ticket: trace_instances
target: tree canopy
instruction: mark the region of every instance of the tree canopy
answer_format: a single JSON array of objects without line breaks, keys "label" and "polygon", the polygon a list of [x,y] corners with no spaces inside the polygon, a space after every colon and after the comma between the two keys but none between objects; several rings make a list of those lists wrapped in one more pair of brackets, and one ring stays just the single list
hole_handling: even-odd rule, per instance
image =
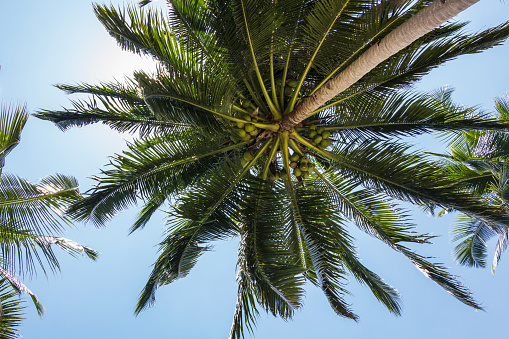
[{"label": "tree canopy", "polygon": [[[487,223],[506,226],[509,218],[504,209],[469,194],[464,183],[445,175],[443,164],[415,149],[413,137],[436,131],[455,134],[464,131],[506,131],[507,123],[491,115],[442,101],[442,94],[414,92],[408,88],[438,65],[464,54],[477,53],[503,42],[509,35],[508,22],[477,33],[465,33],[465,23],[446,23],[420,35],[369,69],[362,61],[381,45],[385,45],[432,9],[445,11],[439,1],[410,1],[399,7],[388,1],[310,0],[262,1],[246,0],[226,1],[169,1],[169,17],[149,8],[94,6],[97,17],[124,50],[152,56],[159,64],[156,74],[139,71],[127,82],[105,82],[95,86],[83,83],[57,86],[68,93],[90,93],[91,99],[74,101],[71,109],[39,111],[38,117],[55,122],[61,129],[101,122],[118,131],[136,134],[138,138],[121,154],[113,156],[110,165],[95,177],[98,185],[70,209],[70,216],[102,226],[120,211],[142,199],[144,205],[130,231],[143,228],[157,210],[166,205],[168,231],[160,245],[160,254],[137,305],[136,313],[153,302],[156,289],[188,274],[202,253],[210,249],[213,241],[238,237],[238,298],[230,337],[242,337],[245,328],[251,329],[258,312],[257,307],[288,320],[301,305],[306,280],[322,289],[337,315],[358,319],[345,299],[347,278],[352,277],[369,288],[375,297],[395,314],[401,313],[398,292],[360,262],[347,227],[354,225],[406,256],[419,270],[465,304],[481,309],[468,290],[442,266],[413,251],[413,244],[430,243],[431,236],[419,233],[399,201],[409,202],[428,209],[453,208]],[[357,66],[357,80],[339,91],[335,83]],[[452,7],[467,1],[451,1]]]}]

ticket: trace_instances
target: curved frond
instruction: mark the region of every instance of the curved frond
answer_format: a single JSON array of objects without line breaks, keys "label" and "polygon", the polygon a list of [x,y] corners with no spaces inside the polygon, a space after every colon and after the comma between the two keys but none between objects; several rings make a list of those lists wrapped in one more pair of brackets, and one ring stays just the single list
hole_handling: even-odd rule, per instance
[{"label": "curved frond", "polygon": [[62,223],[68,223],[68,219],[64,215],[70,205],[82,199],[75,178],[59,174],[41,179],[40,184],[34,184],[14,175],[8,174],[3,174],[0,178],[0,219],[5,220],[15,220],[21,224],[26,228],[33,230],[39,234],[58,232],[62,231]]},{"label": "curved frond", "polygon": [[451,232],[452,237],[451,242],[459,242],[454,248],[453,257],[461,265],[477,267],[485,267],[486,263],[487,241],[491,238],[496,235],[495,231],[487,225],[473,218],[463,217],[454,227]]},{"label": "curved frond", "polygon": [[0,337],[7,339],[19,339],[18,329],[23,319],[23,315],[22,311],[25,307],[21,305],[23,303],[16,291],[11,288],[10,287],[6,279],[0,279]]},{"label": "curved frond", "polygon": [[13,107],[1,105],[0,108],[0,174],[5,162],[5,158],[20,141],[21,132],[28,118],[28,113],[25,105],[18,105]]}]

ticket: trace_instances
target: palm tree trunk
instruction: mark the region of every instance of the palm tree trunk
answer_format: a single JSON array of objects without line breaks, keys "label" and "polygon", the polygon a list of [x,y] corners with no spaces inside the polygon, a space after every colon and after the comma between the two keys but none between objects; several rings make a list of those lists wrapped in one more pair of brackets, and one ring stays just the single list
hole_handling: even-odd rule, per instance
[{"label": "palm tree trunk", "polygon": [[398,27],[376,44],[371,47],[343,71],[329,81],[312,95],[304,100],[295,108],[293,112],[285,117],[281,123],[281,130],[289,130],[309,116],[317,109],[325,103],[354,84],[379,64],[409,45],[416,40],[479,1],[480,0],[437,0]]}]

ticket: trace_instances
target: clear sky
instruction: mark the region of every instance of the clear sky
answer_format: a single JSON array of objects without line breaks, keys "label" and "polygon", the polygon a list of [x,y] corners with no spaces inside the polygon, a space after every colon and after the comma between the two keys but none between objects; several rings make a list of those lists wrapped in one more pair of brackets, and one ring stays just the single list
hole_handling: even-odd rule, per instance
[{"label": "clear sky", "polygon": [[[137,297],[151,269],[163,229],[162,216],[156,216],[144,230],[127,237],[127,231],[135,215],[134,209],[118,216],[105,229],[97,229],[90,225],[79,225],[65,236],[101,251],[99,262],[71,258],[61,252],[62,273],[48,278],[41,275],[25,281],[44,303],[47,313],[42,319],[38,318],[33,307],[27,302],[27,318],[20,332],[25,339],[96,338],[226,338],[229,332],[236,300],[236,240],[217,244],[215,250],[204,255],[188,277],[158,290],[156,306],[134,318],[133,311]],[[507,315],[509,270],[508,259],[503,259],[494,278],[488,269],[459,268],[451,259],[447,231],[456,218],[452,214],[439,220],[415,211],[415,220],[421,231],[441,235],[435,245],[421,247],[420,253],[438,257],[471,288],[477,299],[486,307],[486,312],[479,312],[463,305],[425,277],[404,258],[371,238],[355,233],[360,254],[365,264],[398,289],[403,297],[403,315],[397,318],[388,313],[365,288],[352,281],[348,287],[353,293],[347,299],[361,319],[358,323],[337,317],[320,291],[309,285],[305,306],[288,322],[261,314],[255,338],[444,338],[505,337]],[[123,78],[135,69],[153,67],[151,61],[121,51],[95,18],[89,0],[0,1],[0,102],[26,102],[31,113],[43,108],[54,109],[69,105],[67,97],[51,85],[58,83],[96,82]],[[51,124],[31,117],[24,131],[21,144],[8,156],[5,171],[16,173],[32,181],[57,172],[76,176],[85,192],[93,182],[89,179],[108,161],[107,156],[121,151],[128,136],[119,135],[102,126],[92,126],[63,133]],[[505,95],[509,89],[509,45],[505,44],[481,54],[463,57],[434,70],[418,87],[429,91],[446,85],[456,88],[455,102],[492,109],[494,97]],[[502,23],[509,18],[509,4],[492,0],[483,0],[460,16],[473,22],[467,29],[477,30]],[[490,243],[491,254],[495,243]]]}]

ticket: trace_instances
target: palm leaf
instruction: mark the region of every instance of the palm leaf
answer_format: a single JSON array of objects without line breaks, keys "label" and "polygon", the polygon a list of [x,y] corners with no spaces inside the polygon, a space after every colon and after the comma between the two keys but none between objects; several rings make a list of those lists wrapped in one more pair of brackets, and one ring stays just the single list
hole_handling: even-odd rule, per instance
[{"label": "palm leaf", "polygon": [[13,108],[8,106],[0,106],[0,174],[5,162],[5,158],[20,141],[21,132],[28,118],[28,113],[25,106],[19,105]]},{"label": "palm leaf", "polygon": [[0,337],[7,339],[15,339],[19,338],[18,330],[17,329],[20,325],[23,318],[22,310],[24,309],[22,302],[17,294],[10,286],[6,279],[1,279],[0,284]]}]

